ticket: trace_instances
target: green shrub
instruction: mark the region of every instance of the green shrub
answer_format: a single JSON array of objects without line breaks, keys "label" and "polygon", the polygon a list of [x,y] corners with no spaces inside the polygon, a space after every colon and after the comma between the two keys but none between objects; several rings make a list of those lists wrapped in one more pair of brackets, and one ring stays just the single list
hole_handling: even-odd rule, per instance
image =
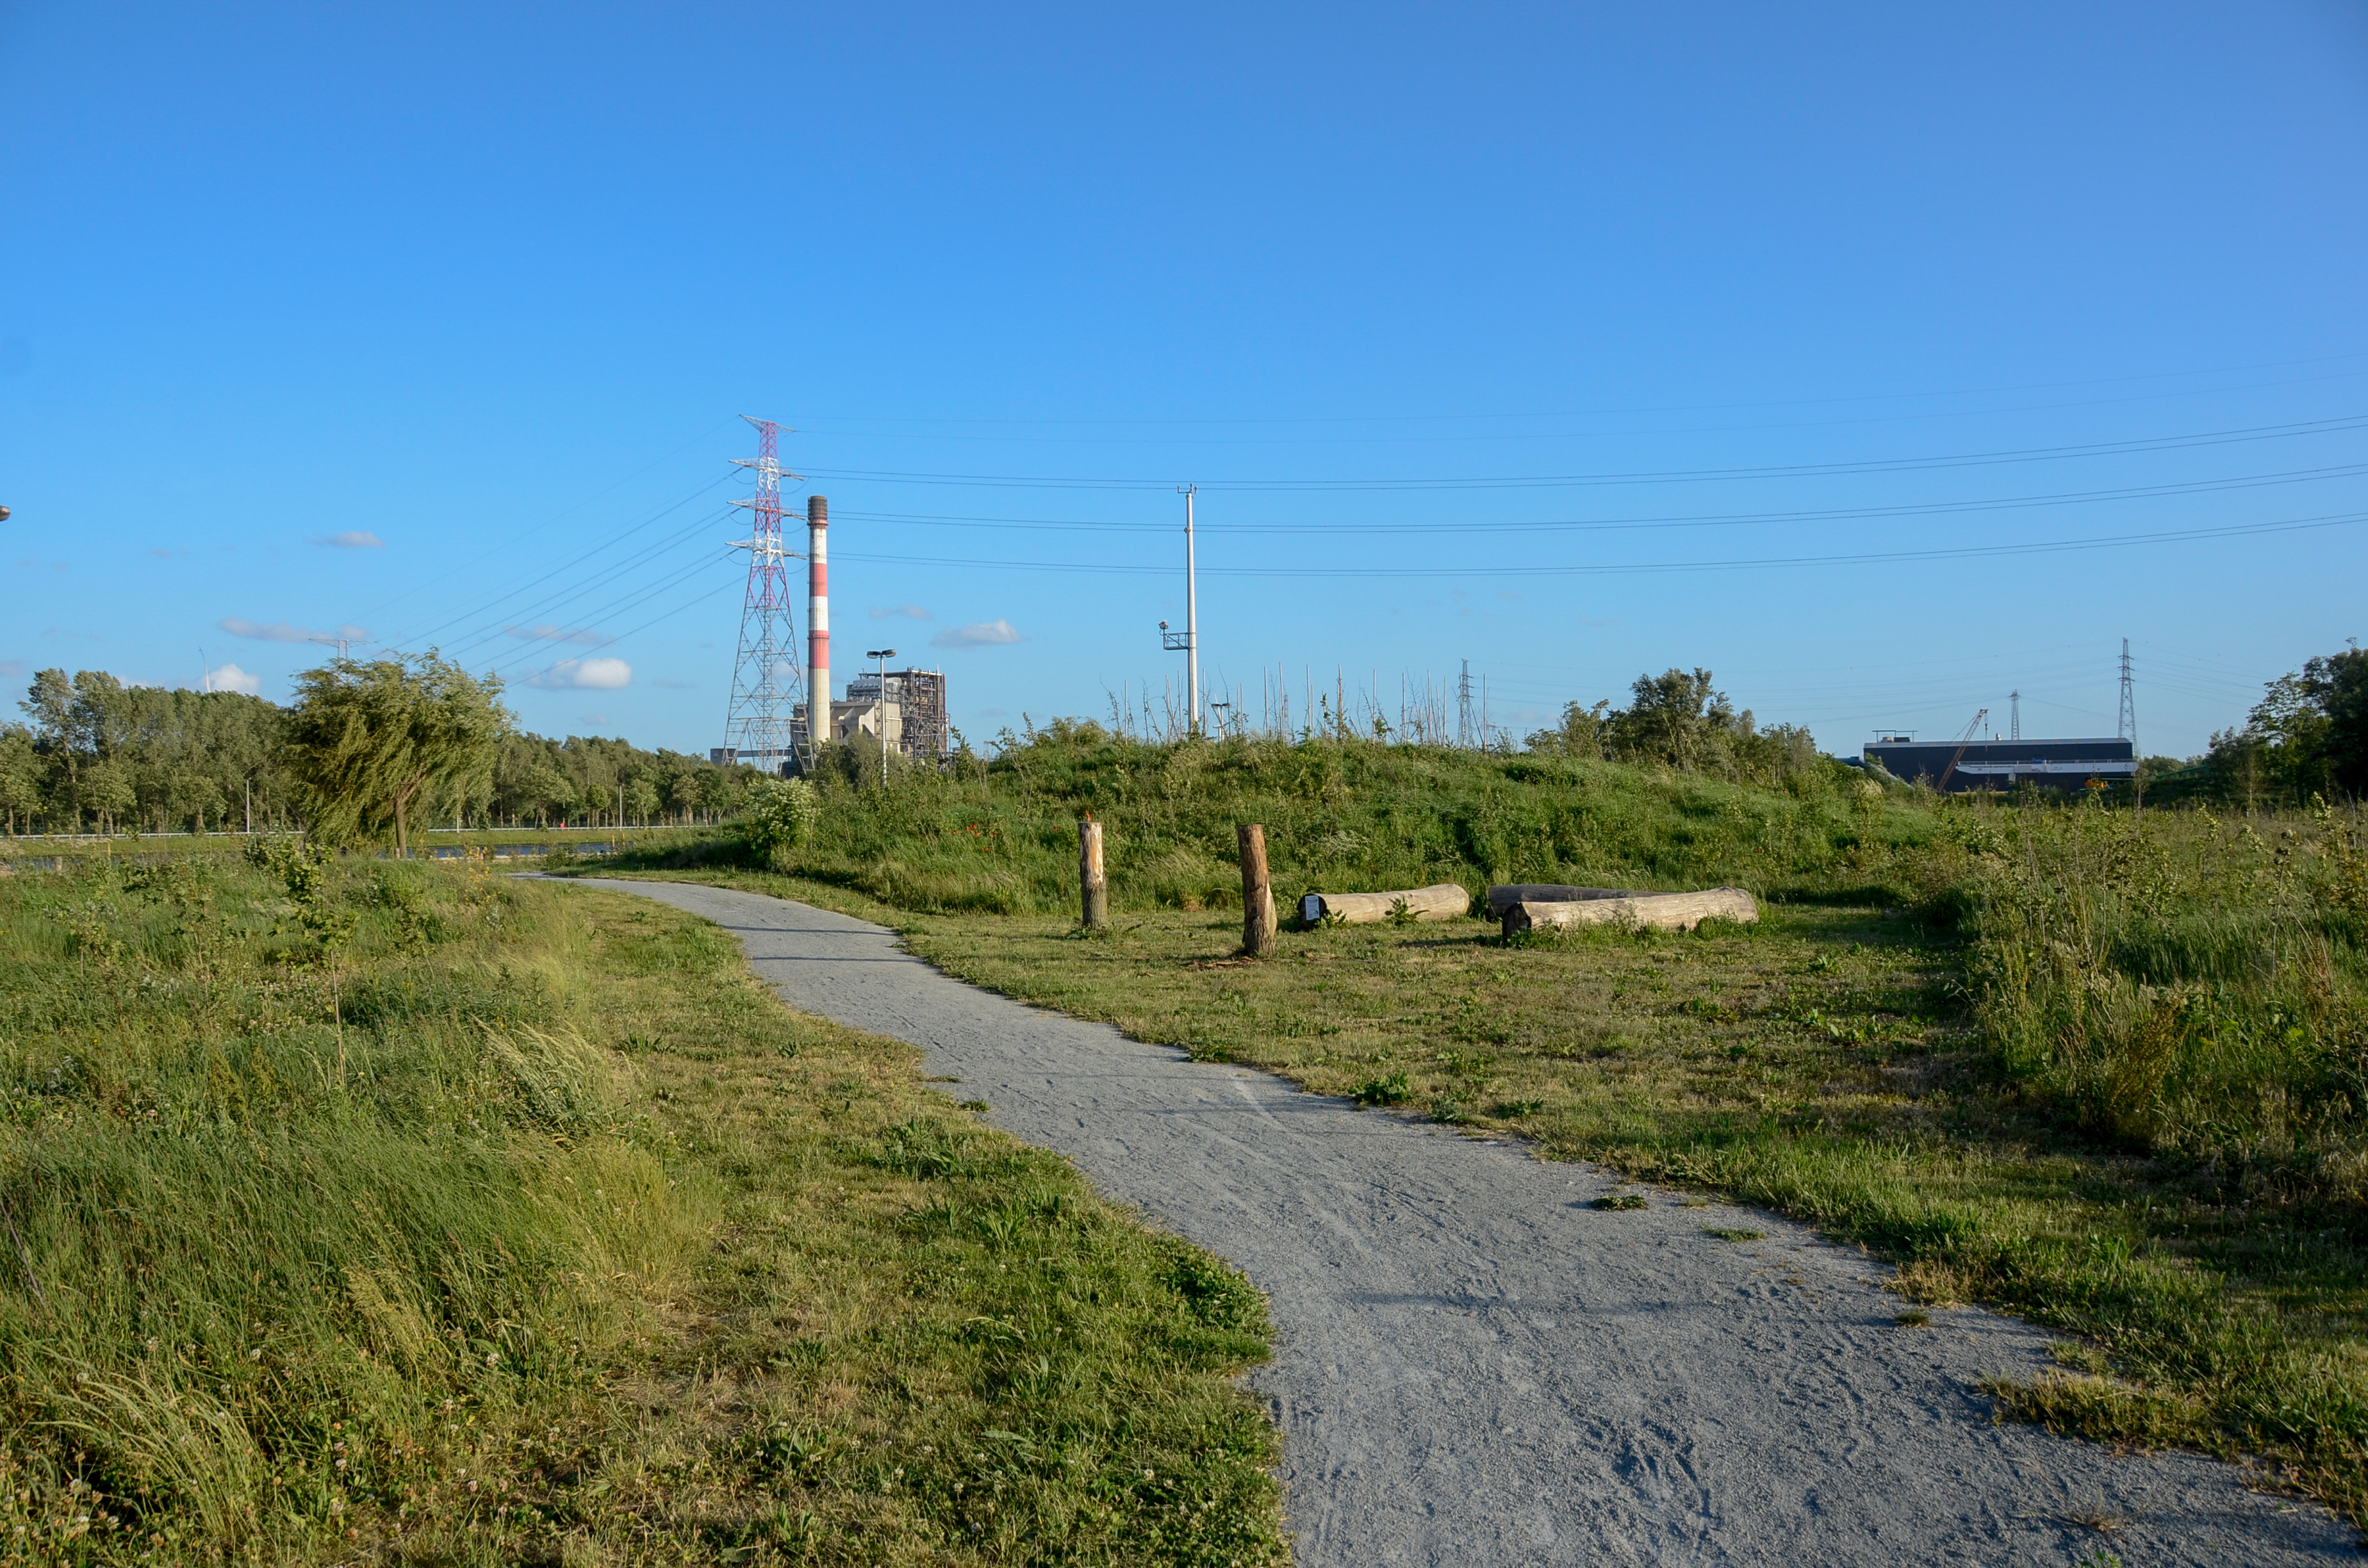
[{"label": "green shrub", "polygon": [[803,778],[761,779],[750,789],[751,805],[742,823],[751,858],[760,868],[787,869],[794,860],[795,852],[806,844],[821,813],[820,799],[814,786]]}]

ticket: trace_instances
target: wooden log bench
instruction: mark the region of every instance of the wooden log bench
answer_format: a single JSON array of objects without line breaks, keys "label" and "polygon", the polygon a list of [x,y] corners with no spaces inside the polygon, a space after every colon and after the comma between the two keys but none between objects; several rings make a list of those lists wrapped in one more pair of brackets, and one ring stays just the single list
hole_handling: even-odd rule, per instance
[{"label": "wooden log bench", "polygon": [[1559,884],[1503,884],[1489,886],[1486,894],[1489,917],[1501,920],[1512,904],[1527,902],[1575,902],[1653,896],[1628,890],[1607,889]]},{"label": "wooden log bench", "polygon": [[1502,930],[1507,937],[1531,930],[1624,924],[1640,928],[1690,930],[1706,919],[1725,919],[1746,924],[1759,918],[1756,901],[1746,890],[1720,888],[1700,892],[1670,893],[1636,893],[1575,900],[1519,901],[1510,904],[1502,915]]},{"label": "wooden log bench", "polygon": [[1460,917],[1469,911],[1472,895],[1460,884],[1438,884],[1419,889],[1371,892],[1331,893],[1311,892],[1301,899],[1300,911],[1303,920],[1311,926],[1329,916],[1351,924],[1372,923],[1387,920],[1401,903],[1415,919],[1434,920]]}]

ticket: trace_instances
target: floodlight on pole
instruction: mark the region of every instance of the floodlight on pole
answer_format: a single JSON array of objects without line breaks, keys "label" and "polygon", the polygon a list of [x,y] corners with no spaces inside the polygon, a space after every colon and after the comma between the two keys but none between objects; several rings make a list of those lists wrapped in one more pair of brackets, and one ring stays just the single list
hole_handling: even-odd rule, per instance
[{"label": "floodlight on pole", "polygon": [[888,764],[885,704],[886,695],[884,664],[886,658],[896,656],[896,651],[893,649],[867,651],[866,656],[879,661],[878,682],[875,699],[875,725],[880,738],[882,783],[886,781]]}]

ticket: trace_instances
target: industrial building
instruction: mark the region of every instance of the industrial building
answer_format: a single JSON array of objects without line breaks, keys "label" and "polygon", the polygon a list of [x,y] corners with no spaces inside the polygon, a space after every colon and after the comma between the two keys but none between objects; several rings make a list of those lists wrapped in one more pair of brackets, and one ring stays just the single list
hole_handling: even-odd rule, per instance
[{"label": "industrial building", "polygon": [[[888,751],[908,760],[936,763],[952,755],[945,673],[914,668],[858,674],[848,680],[845,699],[832,701],[830,740],[877,750],[884,734]],[[793,710],[792,728],[802,741],[808,733],[807,705],[800,702]]]},{"label": "industrial building", "polygon": [[[876,756],[884,728],[888,751],[909,761],[940,762],[952,756],[952,738],[946,699],[946,676],[939,670],[907,669],[859,675],[848,680],[847,699],[832,701],[831,739]],[[785,777],[803,771],[807,756],[808,706],[799,701],[791,710],[792,747],[779,751],[746,751],[728,746],[711,747],[710,759],[716,766],[746,764]]]},{"label": "industrial building", "polygon": [[2024,785],[2071,792],[2087,788],[2092,781],[2111,784],[2132,782],[2137,774],[2135,744],[2127,738],[1958,741],[1918,741],[1908,734],[1880,735],[1862,749],[1864,763],[1879,766],[1901,780],[1926,783],[1942,791],[2007,790]]}]

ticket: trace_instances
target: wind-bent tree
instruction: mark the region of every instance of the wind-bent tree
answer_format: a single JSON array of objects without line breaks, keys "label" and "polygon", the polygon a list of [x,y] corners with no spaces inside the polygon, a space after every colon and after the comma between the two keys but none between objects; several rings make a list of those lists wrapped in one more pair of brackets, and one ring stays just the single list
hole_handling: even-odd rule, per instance
[{"label": "wind-bent tree", "polygon": [[488,779],[501,742],[511,731],[513,717],[498,701],[502,685],[496,677],[475,678],[432,651],[416,658],[400,655],[369,662],[342,657],[297,677],[298,697],[288,721],[287,760],[306,801],[309,829],[329,842],[368,841],[393,834],[398,854],[407,855],[407,820],[423,800]]}]

